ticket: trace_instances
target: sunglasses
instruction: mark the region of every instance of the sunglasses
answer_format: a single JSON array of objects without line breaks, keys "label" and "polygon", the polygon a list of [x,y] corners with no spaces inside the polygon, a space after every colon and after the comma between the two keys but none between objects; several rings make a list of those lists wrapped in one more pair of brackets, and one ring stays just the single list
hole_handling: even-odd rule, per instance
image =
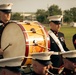
[{"label": "sunglasses", "polygon": [[11,10],[0,10],[4,13],[7,14],[11,13]]}]

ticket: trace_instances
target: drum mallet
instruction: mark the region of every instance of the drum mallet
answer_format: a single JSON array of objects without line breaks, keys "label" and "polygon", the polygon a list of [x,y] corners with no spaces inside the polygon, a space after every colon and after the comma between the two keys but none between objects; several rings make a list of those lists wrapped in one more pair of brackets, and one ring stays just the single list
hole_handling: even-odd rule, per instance
[{"label": "drum mallet", "polygon": [[9,46],[13,45],[9,43],[3,50],[4,52]]}]

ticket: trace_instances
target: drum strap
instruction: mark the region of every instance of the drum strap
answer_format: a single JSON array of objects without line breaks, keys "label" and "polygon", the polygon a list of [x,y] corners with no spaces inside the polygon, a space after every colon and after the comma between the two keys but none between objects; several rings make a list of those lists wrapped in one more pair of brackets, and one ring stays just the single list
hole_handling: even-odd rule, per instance
[{"label": "drum strap", "polygon": [[[53,39],[55,41],[59,48],[61,52],[65,52],[62,46],[62,45],[56,35],[50,30],[49,29],[48,33]],[[61,65],[59,70],[58,71],[59,74],[63,71],[64,67],[65,66]]]},{"label": "drum strap", "polygon": [[65,52],[65,51],[62,46],[62,45],[56,35],[50,30],[48,32],[50,36],[51,36],[58,46],[61,51],[61,52]]}]

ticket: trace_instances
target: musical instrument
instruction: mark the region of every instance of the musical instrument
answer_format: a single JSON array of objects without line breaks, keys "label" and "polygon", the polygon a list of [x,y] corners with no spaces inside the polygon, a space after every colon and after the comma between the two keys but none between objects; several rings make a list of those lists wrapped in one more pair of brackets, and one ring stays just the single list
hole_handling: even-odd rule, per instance
[{"label": "musical instrument", "polygon": [[[1,41],[1,48],[4,49],[4,56],[3,54],[4,58],[10,58],[20,56],[25,56],[25,57],[29,56],[29,53],[40,52],[48,51],[50,47],[50,42],[48,34],[46,28],[45,30],[45,26],[44,28],[40,23],[34,22],[12,22],[8,24],[7,25],[4,30],[2,34]],[[26,57],[23,61],[22,65],[32,64],[31,63],[31,59],[26,59]]]}]

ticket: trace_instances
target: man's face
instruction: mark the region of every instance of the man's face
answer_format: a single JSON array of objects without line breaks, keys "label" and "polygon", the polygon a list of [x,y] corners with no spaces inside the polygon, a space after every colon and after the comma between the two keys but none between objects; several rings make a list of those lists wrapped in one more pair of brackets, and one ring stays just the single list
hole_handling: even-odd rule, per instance
[{"label": "man's face", "polygon": [[18,73],[11,71],[7,69],[3,69],[2,72],[2,74],[0,75],[21,75],[21,73],[19,71]]},{"label": "man's face", "polygon": [[0,13],[1,20],[5,23],[6,23],[10,20],[11,16],[11,13],[7,13],[1,12]]},{"label": "man's face", "polygon": [[50,22],[50,28],[55,31],[58,32],[60,30],[61,26],[61,24],[56,24],[52,22]]},{"label": "man's face", "polygon": [[34,61],[33,68],[34,66],[34,70],[37,74],[44,75],[48,75],[47,71],[45,70],[50,69],[50,65],[46,66],[43,65],[36,61]]}]

